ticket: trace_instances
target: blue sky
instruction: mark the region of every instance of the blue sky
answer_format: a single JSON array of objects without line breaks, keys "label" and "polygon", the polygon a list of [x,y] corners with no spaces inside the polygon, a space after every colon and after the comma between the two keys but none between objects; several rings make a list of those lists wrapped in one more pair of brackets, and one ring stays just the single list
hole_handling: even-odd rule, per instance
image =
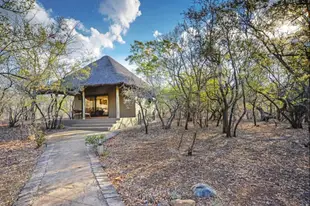
[{"label": "blue sky", "polygon": [[[105,0],[39,0],[39,4],[48,14],[50,18],[54,18],[60,16],[78,21],[84,26],[85,30],[78,30],[79,34],[83,35],[87,37],[92,36],[91,40],[92,44],[86,48],[91,49],[96,47],[100,47],[100,55],[97,51],[97,58],[103,55],[109,55],[117,60],[126,66],[125,58],[130,54],[130,45],[134,40],[145,41],[154,39],[153,35],[156,30],[162,33],[166,33],[172,30],[183,18],[181,13],[185,10],[192,4],[192,0]],[[114,27],[119,28],[114,30],[110,28]],[[109,39],[108,43],[104,38]],[[91,27],[93,30],[89,31]],[[98,38],[98,45],[96,41]]]}]

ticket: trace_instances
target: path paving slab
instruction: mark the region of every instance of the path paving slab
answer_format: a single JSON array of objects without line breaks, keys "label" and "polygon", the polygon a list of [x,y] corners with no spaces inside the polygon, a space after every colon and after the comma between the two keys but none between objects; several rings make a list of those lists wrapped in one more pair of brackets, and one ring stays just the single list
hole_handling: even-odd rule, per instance
[{"label": "path paving slab", "polygon": [[[124,204],[114,188],[109,181],[97,157],[89,149],[85,144],[85,136],[91,134],[91,132],[73,134],[71,130],[69,135],[64,132],[64,135],[58,134],[51,137],[48,142],[46,149],[39,159],[35,168],[33,174],[20,193],[18,199],[14,205],[19,206],[31,205],[36,206],[53,206],[79,205],[102,206],[123,206]],[[103,185],[111,185],[109,193],[114,192],[111,197],[107,195],[106,191],[102,190]],[[111,198],[115,199],[112,202]]]}]

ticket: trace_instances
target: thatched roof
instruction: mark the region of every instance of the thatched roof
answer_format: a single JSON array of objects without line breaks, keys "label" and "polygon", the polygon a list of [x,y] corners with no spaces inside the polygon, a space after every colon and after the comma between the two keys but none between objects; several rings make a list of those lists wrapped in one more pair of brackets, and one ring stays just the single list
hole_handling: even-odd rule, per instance
[{"label": "thatched roof", "polygon": [[86,86],[91,86],[108,85],[119,84],[136,85],[140,85],[144,82],[122,65],[112,58],[108,56],[103,56],[103,57],[87,66],[88,67],[90,68],[90,72],[88,77],[82,82],[81,81],[81,85]]},{"label": "thatched roof", "polygon": [[[50,94],[54,93],[61,94],[75,95],[79,93],[82,87],[108,85],[120,85],[122,84],[134,86],[140,86],[146,84],[143,80],[138,77],[122,65],[112,58],[108,56],[104,56],[96,61],[86,66],[85,68],[75,72],[67,76],[61,84],[64,88],[62,90],[49,88],[47,89],[42,89],[38,91],[38,94]],[[53,82],[54,84],[58,82]]]}]

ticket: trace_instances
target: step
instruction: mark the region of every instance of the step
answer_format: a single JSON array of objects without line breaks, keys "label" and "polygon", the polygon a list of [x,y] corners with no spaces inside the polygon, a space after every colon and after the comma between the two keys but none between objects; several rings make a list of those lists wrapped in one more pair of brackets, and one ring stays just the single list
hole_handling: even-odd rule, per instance
[{"label": "step", "polygon": [[93,119],[95,120],[89,119],[85,119],[87,120],[67,120],[63,122],[68,123],[66,122],[71,123],[114,123],[118,121],[119,120],[113,119],[108,119],[104,120],[106,119],[101,120]]},{"label": "step", "polygon": [[83,126],[94,125],[111,126],[117,122],[119,120],[115,118],[110,118],[108,119],[89,119],[83,120],[79,119],[71,120],[67,120],[63,121],[63,123],[65,126],[69,126],[69,127],[74,125]]},{"label": "step", "polygon": [[72,130],[80,130],[95,131],[109,131],[110,129],[110,127],[70,127],[67,129]]},{"label": "step", "polygon": [[98,125],[100,126],[96,125],[83,125],[79,126],[72,126],[70,127],[78,128],[82,127],[83,128],[109,128],[113,126],[114,125],[108,126],[102,126]]},{"label": "step", "polygon": [[100,127],[110,127],[114,125],[116,123],[79,123],[77,124],[72,124],[72,127],[87,127],[91,126]]}]

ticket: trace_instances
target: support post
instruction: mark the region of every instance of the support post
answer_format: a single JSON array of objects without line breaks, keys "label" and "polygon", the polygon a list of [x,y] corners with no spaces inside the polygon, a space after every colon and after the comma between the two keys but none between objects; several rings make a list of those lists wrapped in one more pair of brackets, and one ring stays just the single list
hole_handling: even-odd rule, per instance
[{"label": "support post", "polygon": [[83,89],[82,92],[82,119],[85,120],[85,89]]},{"label": "support post", "polygon": [[120,118],[120,105],[119,92],[119,88],[120,87],[116,86],[116,118]]}]

